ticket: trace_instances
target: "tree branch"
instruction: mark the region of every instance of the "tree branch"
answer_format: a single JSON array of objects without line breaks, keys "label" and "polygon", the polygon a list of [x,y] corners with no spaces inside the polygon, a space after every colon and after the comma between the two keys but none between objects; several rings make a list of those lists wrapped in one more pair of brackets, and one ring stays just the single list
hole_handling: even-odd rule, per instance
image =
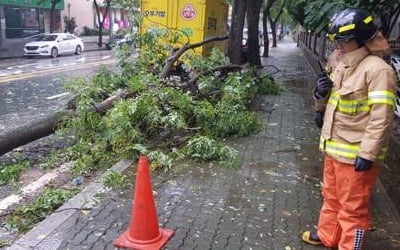
[{"label": "tree branch", "polygon": [[205,71],[199,73],[189,80],[189,85],[194,85],[200,77],[205,76],[203,75],[209,74],[220,71],[238,71],[244,69],[239,65],[221,65],[223,66],[218,66]]},{"label": "tree branch", "polygon": [[225,40],[228,39],[228,36],[219,36],[217,37],[212,37],[207,39],[200,42],[194,43],[192,44],[188,43],[183,46],[179,49],[175,51],[173,51],[171,56],[167,59],[166,63],[163,68],[162,72],[159,74],[160,78],[164,78],[167,77],[169,72],[173,65],[187,50],[202,46],[210,42],[217,41]]}]

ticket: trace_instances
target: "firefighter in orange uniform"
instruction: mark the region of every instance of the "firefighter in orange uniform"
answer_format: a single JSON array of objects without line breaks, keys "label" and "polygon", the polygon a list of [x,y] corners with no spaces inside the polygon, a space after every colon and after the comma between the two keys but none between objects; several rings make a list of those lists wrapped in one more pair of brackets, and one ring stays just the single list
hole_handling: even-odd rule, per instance
[{"label": "firefighter in orange uniform", "polygon": [[380,40],[384,48],[388,43],[382,36],[368,13],[358,9],[347,9],[333,16],[329,29],[328,36],[331,41],[335,42],[339,60],[330,79],[326,73],[318,78],[314,94],[320,114],[320,124],[322,128],[320,142],[320,150],[325,153],[323,185],[322,193],[323,197],[323,203],[316,232],[305,231],[301,236],[304,242],[314,245],[324,245],[328,247],[337,247],[341,250],[357,250],[362,249],[366,234],[369,230],[371,217],[369,209],[371,191],[377,179],[379,168],[384,159],[388,141],[392,129],[393,111],[395,103],[395,76],[392,68],[379,57],[373,54],[368,46],[373,45],[374,49],[379,49]]}]

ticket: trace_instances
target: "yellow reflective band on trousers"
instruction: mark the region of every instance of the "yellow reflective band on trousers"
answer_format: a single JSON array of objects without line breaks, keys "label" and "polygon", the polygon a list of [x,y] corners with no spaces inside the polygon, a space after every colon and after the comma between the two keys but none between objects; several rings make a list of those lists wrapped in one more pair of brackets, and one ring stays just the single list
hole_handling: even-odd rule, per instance
[{"label": "yellow reflective band on trousers", "polygon": [[335,105],[336,110],[342,113],[349,114],[355,114],[359,112],[370,112],[370,106],[374,104],[385,104],[389,105],[394,109],[396,98],[393,92],[389,91],[375,91],[369,92],[368,97],[363,98],[354,100],[341,98],[337,91],[333,91],[328,101],[329,104]]},{"label": "yellow reflective band on trousers", "polygon": [[[322,136],[320,139],[320,150],[325,152],[333,156],[338,156],[346,158],[350,160],[355,160],[356,157],[360,148],[358,145],[354,144],[349,144],[336,142],[332,140],[325,140]],[[378,155],[376,159],[382,161],[386,158],[385,157],[387,151],[387,147],[383,147],[385,148],[382,148]]]}]

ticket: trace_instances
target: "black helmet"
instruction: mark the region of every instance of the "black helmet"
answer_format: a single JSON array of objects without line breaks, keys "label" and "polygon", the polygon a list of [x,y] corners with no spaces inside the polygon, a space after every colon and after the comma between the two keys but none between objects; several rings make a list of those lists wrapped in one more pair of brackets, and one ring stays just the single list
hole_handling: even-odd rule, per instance
[{"label": "black helmet", "polygon": [[378,31],[377,27],[373,21],[373,17],[368,13],[362,10],[349,8],[337,13],[332,17],[330,26],[327,35],[330,41],[349,39],[356,39],[362,42],[364,42],[374,38]]}]

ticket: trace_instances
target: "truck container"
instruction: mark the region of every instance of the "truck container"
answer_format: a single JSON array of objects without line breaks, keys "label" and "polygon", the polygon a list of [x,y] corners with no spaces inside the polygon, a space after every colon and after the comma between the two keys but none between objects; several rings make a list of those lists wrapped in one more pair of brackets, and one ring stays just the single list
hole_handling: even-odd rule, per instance
[{"label": "truck container", "polygon": [[[189,39],[189,43],[194,43],[199,42],[211,37],[218,36],[224,36],[228,34],[228,26],[227,22],[228,16],[228,4],[220,0],[141,0],[141,12],[143,17],[140,29],[142,34],[152,27],[163,28],[184,32]],[[227,46],[227,41],[209,43],[201,47],[195,49],[195,52],[200,54],[207,55],[210,51],[212,47],[216,46],[225,51]]]}]

